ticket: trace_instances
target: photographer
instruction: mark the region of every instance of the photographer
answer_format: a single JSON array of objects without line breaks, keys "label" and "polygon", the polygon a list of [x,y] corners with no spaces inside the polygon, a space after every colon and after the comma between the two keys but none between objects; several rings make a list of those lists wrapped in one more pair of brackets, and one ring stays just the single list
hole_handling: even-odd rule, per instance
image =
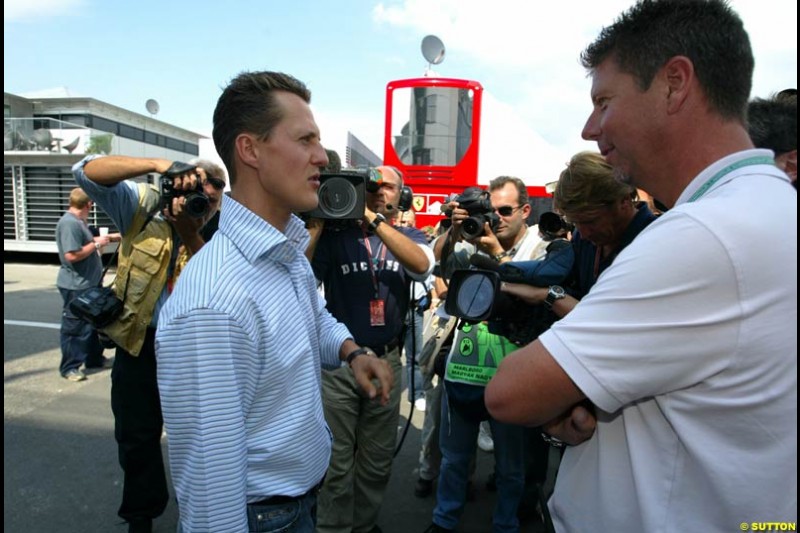
[{"label": "photographer", "polygon": [[[205,243],[199,231],[219,208],[225,183],[223,170],[217,165],[207,161],[197,161],[195,166],[183,166],[186,170],[173,176],[170,184],[175,193],[169,204],[163,207],[159,192],[151,185],[126,180],[149,173],[166,174],[173,166],[173,161],[119,156],[88,156],[72,168],[78,184],[112,219],[122,234],[115,287],[116,294],[123,302],[124,308],[118,319],[102,331],[117,344],[112,376],[111,404],[115,419],[115,437],[118,443],[120,464],[125,474],[122,503],[117,514],[129,523],[129,532],[152,531],[152,520],[163,513],[169,499],[161,449],[162,418],[156,374],[154,342],[159,313],[182,267]],[[191,192],[196,195],[201,191],[207,198],[207,207],[201,216],[194,216],[185,209],[185,194]]]},{"label": "photographer", "polygon": [[[485,324],[463,326],[457,331],[445,373],[445,387],[441,410],[440,446],[442,455],[436,504],[430,531],[450,531],[456,528],[465,503],[470,462],[475,452],[480,422],[488,420],[493,434],[498,496],[493,518],[493,529],[497,531],[518,531],[517,509],[524,490],[524,427],[501,423],[490,418],[483,405],[483,394],[486,384],[503,357],[518,347],[504,338],[490,333]],[[487,199],[482,199],[480,190],[468,189],[446,206],[453,224],[448,232],[435,243],[434,250],[438,257],[443,257],[443,271],[447,278],[457,268],[469,268],[469,257],[476,253],[488,255],[498,262],[529,260],[540,240],[536,228],[529,228],[525,222],[531,211],[525,185],[519,178],[504,176],[491,180]],[[485,218],[481,232],[475,231],[474,222]],[[467,242],[461,242],[465,234],[473,237]]]},{"label": "photographer", "polygon": [[540,287],[515,283],[505,283],[501,286],[503,291],[516,296],[531,304],[546,304],[559,318],[568,314],[589,291],[596,282],[600,274],[610,266],[621,251],[656,218],[645,202],[636,202],[637,193],[635,188],[617,179],[611,166],[600,154],[586,151],[572,157],[565,170],[561,173],[554,192],[554,203],[575,228],[572,244],[576,259],[571,274],[562,286]]},{"label": "photographer", "polygon": [[[408,312],[410,280],[424,281],[433,269],[433,255],[422,232],[414,228],[392,226],[392,219],[396,216],[403,184],[401,175],[392,167],[377,167],[379,180],[368,184],[365,212],[360,224],[347,227],[322,227],[321,221],[311,221],[309,228],[312,240],[306,255],[311,256],[314,273],[324,286],[328,309],[339,321],[344,323],[359,345],[368,346],[389,363],[397,384],[401,383],[400,354],[404,319]],[[330,466],[319,499],[318,532],[356,531],[363,532],[374,530],[390,474],[399,418],[400,386],[393,388],[388,406],[378,404],[359,394],[349,369],[323,370],[323,396],[325,415],[334,437]]]}]

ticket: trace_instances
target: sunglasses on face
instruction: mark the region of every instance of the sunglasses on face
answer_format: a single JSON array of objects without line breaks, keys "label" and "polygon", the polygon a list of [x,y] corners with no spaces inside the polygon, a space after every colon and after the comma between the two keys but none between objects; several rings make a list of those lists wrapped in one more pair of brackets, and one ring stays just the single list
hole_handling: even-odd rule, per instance
[{"label": "sunglasses on face", "polygon": [[515,210],[519,209],[522,206],[513,206],[508,205],[504,206],[498,207],[494,209],[500,216],[507,217],[511,216]]},{"label": "sunglasses on face", "polygon": [[206,179],[206,183],[210,184],[213,188],[219,190],[223,190],[225,186],[225,181],[221,179],[209,176],[207,176]]}]

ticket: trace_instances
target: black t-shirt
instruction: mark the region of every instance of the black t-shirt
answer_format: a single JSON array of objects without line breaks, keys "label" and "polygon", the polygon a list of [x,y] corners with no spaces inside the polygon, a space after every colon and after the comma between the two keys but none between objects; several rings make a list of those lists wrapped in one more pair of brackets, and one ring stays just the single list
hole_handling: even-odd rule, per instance
[{"label": "black t-shirt", "polygon": [[[316,248],[312,264],[315,276],[324,286],[328,309],[338,320],[346,325],[358,344],[374,348],[382,346],[398,339],[407,310],[409,299],[409,279],[404,269],[377,235],[366,233],[359,227],[348,227],[343,229],[325,228]],[[370,302],[376,299],[375,283],[377,283],[377,298],[384,301],[385,326],[372,326],[370,322]],[[417,244],[428,245],[424,233],[417,228],[396,228]],[[365,234],[369,244],[365,246]]]}]

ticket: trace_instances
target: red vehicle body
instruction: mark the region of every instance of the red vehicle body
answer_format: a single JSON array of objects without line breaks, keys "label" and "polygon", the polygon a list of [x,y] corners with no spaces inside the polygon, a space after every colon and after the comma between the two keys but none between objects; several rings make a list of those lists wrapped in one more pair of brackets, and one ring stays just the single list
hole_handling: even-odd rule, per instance
[{"label": "red vehicle body", "polygon": [[[479,161],[483,88],[479,82],[452,78],[424,77],[392,81],[387,84],[384,147],[384,164],[396,167],[403,172],[405,184],[411,187],[414,193],[413,208],[416,214],[416,224],[419,228],[437,223],[442,217],[440,208],[449,194],[460,194],[465,188],[478,185],[478,165]],[[527,187],[530,198],[549,198],[544,187]]]}]

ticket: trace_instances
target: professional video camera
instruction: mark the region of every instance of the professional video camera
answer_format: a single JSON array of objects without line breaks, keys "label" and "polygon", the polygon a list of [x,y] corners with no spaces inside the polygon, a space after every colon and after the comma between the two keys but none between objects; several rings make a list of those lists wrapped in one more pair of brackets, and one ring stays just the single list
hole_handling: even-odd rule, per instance
[{"label": "professional video camera", "polygon": [[[333,220],[358,220],[363,217],[366,203],[365,192],[378,192],[383,182],[381,172],[374,168],[345,170],[335,173],[323,173],[320,177],[320,187],[318,191],[319,206],[311,211],[300,214],[304,218],[315,218]],[[398,205],[391,208],[400,211],[406,211],[412,207],[413,193],[409,187],[402,188]]]},{"label": "professional video camera", "polygon": [[161,210],[167,208],[172,214],[172,200],[177,197],[184,197],[184,208],[190,216],[197,218],[203,217],[207,214],[210,207],[210,202],[208,197],[203,191],[203,185],[198,178],[195,189],[186,191],[174,188],[174,178],[179,175],[193,170],[198,167],[195,165],[175,161],[169,168],[160,178],[161,198]]},{"label": "professional video camera", "polygon": [[374,175],[379,173],[373,169],[354,169],[332,173],[323,173],[320,177],[320,186],[318,190],[318,206],[313,210],[302,214],[303,218],[313,218],[339,220],[357,220],[363,218],[365,205],[365,194],[368,181],[376,179]]},{"label": "professional video camera", "polygon": [[[461,194],[452,199],[459,203],[459,207],[466,210],[470,216],[462,222],[461,230],[462,236],[467,240],[472,240],[484,234],[484,226],[487,221],[490,225],[492,231],[495,231],[500,221],[499,217],[495,212],[490,199],[490,193],[478,187],[469,187]],[[452,209],[447,208],[442,211],[448,219],[452,217]]]},{"label": "professional video camera", "polygon": [[549,246],[547,256],[541,260],[510,262],[500,264],[485,256],[476,253],[470,259],[470,263],[478,269],[456,270],[450,280],[445,309],[448,313],[471,323],[487,321],[491,332],[502,336],[520,346],[530,343],[551,326],[557,319],[556,315],[544,305],[530,305],[500,290],[500,282],[521,283],[542,287],[563,283],[572,269],[574,258],[573,248],[567,240],[557,240]]}]

